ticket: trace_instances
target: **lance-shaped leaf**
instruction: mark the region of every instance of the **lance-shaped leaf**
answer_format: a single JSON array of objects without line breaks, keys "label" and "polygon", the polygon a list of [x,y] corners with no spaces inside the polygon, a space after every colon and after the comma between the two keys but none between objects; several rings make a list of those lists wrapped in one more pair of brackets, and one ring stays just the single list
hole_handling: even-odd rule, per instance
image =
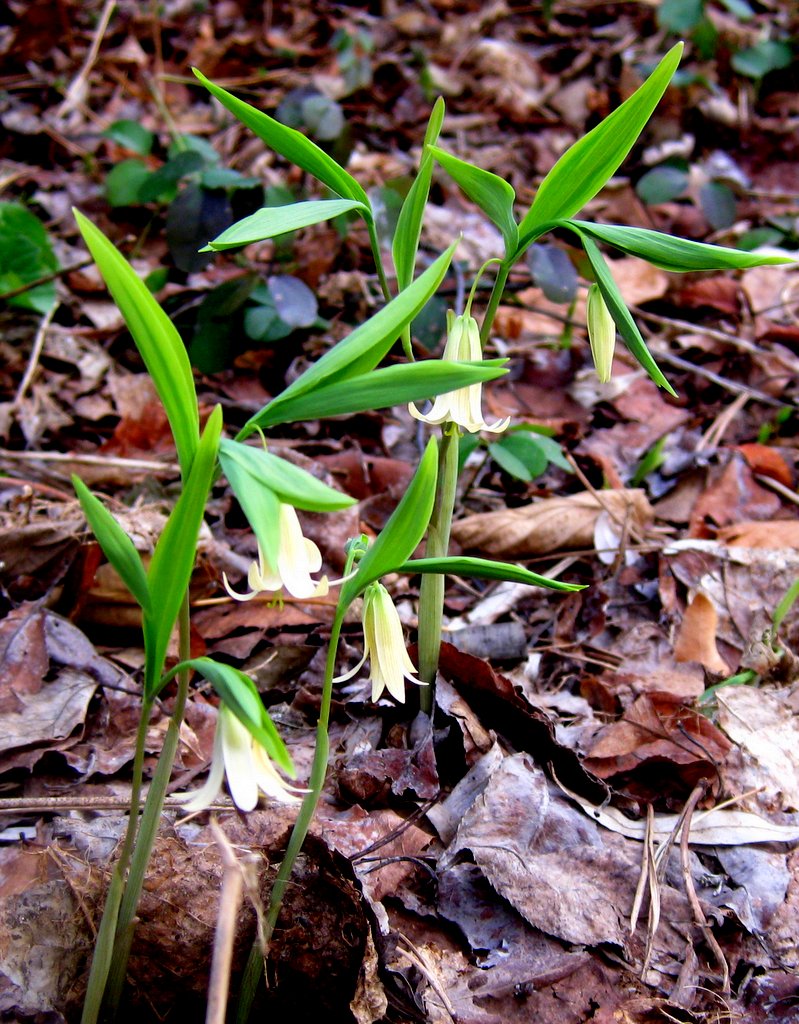
[{"label": "lance-shaped leaf", "polygon": [[348,199],[305,201],[277,207],[265,207],[233,224],[200,251],[222,251],[265,240],[287,232],[293,231],[332,219],[353,210],[366,211],[366,207],[360,202]]},{"label": "lance-shaped leaf", "polygon": [[222,438],[219,456],[223,472],[234,461],[247,472],[277,494],[281,501],[307,511],[328,512],[344,509],[356,503],[355,499],[329,486],[305,470],[263,449]]},{"label": "lance-shaped leaf", "polygon": [[300,132],[283,124],[211,82],[194,67],[194,74],[210,93],[240,121],[248,127],[272,149],[287,160],[314,176],[339,196],[359,202],[371,211],[367,194],[358,182],[328,154]]},{"label": "lance-shaped leaf", "polygon": [[347,337],[329,350],[283,392],[250,420],[239,433],[236,440],[242,440],[257,428],[291,420],[283,412],[297,398],[319,388],[362,375],[375,368],[398,338],[404,326],[412,321],[442,281],[451,261],[457,242],[455,242],[407,288]]},{"label": "lance-shaped leaf", "polygon": [[564,592],[571,592],[586,589],[583,585],[567,583],[543,576],[513,564],[471,557],[448,557],[426,558],[409,560],[398,567],[396,571],[412,574],[444,574],[513,582],[542,587]]},{"label": "lance-shaped leaf", "polygon": [[266,451],[261,447],[254,447],[224,438],[220,443],[219,459],[222,469],[254,532],[268,563],[274,566],[278,563],[279,535],[279,503],[283,502],[304,510],[321,512],[338,510],[351,506],[356,501],[347,495],[328,486],[305,471]]},{"label": "lance-shaped leaf", "polygon": [[395,570],[406,561],[419,544],[428,526],[433,507],[438,469],[437,464],[438,446],[435,438],[430,438],[416,471],[403,497],[379,535],[358,564],[358,570],[355,576],[343,584],[340,594],[340,604],[346,608],[370,583]]},{"label": "lance-shaped leaf", "polygon": [[774,265],[793,262],[789,257],[766,255],[673,237],[667,234],[649,229],[616,225],[595,224],[579,220],[571,220],[562,225],[573,229],[582,237],[589,236],[633,256],[639,257],[654,265],[667,271],[678,272],[743,269],[764,265]]},{"label": "lance-shaped leaf", "polygon": [[667,390],[672,395],[676,394],[652,357],[636,324],[612,276],[610,269],[595,242],[591,238],[583,237],[583,245],[590,262],[600,291],[607,307],[623,339],[631,352],[655,383]]},{"label": "lance-shaped leaf", "polygon": [[399,214],[392,244],[392,252],[399,291],[405,288],[412,283],[424,213],[427,203],[432,175],[433,159],[431,148],[437,140],[441,129],[445,112],[444,99],[438,98],[433,108],[425,136],[418,173],[407,194]]},{"label": "lance-shaped leaf", "polygon": [[146,699],[151,700],[156,696],[171,634],[189,584],[195,560],[197,540],[204,513],[207,498],[214,476],[222,424],[222,408],[218,405],[209,417],[188,476],[179,499],[171,513],[156,545],[147,575],[148,588],[151,596],[151,607],[142,617],[145,642],[145,669],[144,690]]},{"label": "lance-shaped leaf", "polygon": [[520,235],[525,236],[551,221],[571,217],[600,191],[624,160],[646,124],[666,89],[679,63],[683,47],[679,42],[669,52],[642,86],[603,121],[567,150],[545,177],[536,194],[533,204],[520,225]]},{"label": "lance-shaped leaf", "polygon": [[420,401],[444,393],[500,377],[505,374],[505,359],[459,362],[432,359],[412,364],[401,364],[373,370],[359,376],[346,379],[298,396],[275,409],[271,405],[250,422],[264,428],[272,427],[280,423],[310,420],[371,410]]},{"label": "lance-shaped leaf", "polygon": [[[291,777],[296,777],[296,772],[290,756],[277,730],[263,705],[261,697],[255,685],[249,676],[234,667],[213,661],[205,656],[181,663],[172,669],[166,680],[182,670],[193,669],[210,682],[224,703],[263,747],[271,759]],[[241,696],[242,690],[247,692],[254,700],[243,700]],[[255,718],[251,712],[251,706],[261,710]]]},{"label": "lance-shaped leaf", "polygon": [[176,329],[143,282],[124,258],[98,228],[76,210],[74,214],[86,244],[102,275],[110,292],[126,323],[164,407],[173,435],[183,478],[187,477],[197,448],[199,435],[199,414],[192,372],[185,346]]},{"label": "lance-shaped leaf", "polygon": [[279,554],[280,540],[279,524],[280,500],[275,492],[265,485],[262,480],[252,475],[238,460],[227,458],[223,464],[225,475],[238,502],[255,535],[268,564],[276,566]]},{"label": "lance-shaped leaf", "polygon": [[131,539],[99,499],[94,496],[80,479],[73,475],[72,483],[88,522],[106,557],[143,610],[150,609],[150,598],[146,574],[140,557]]},{"label": "lance-shaped leaf", "polygon": [[431,147],[435,158],[465,193],[490,219],[499,229],[503,236],[507,255],[513,254],[518,246],[519,229],[515,220],[513,209],[516,196],[513,188],[508,182],[496,175],[460,159],[437,147]]}]

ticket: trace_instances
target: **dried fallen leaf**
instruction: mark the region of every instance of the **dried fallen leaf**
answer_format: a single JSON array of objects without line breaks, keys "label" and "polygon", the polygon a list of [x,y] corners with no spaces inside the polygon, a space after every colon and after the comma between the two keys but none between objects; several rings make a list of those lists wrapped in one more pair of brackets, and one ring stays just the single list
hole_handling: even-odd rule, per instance
[{"label": "dried fallen leaf", "polygon": [[602,511],[608,510],[613,520],[643,528],[655,516],[643,489],[604,490],[596,496],[589,491],[561,498],[549,498],[527,506],[470,516],[453,524],[452,533],[455,540],[465,549],[479,550],[495,556],[524,557],[567,549],[592,547],[596,520]]},{"label": "dried fallen leaf", "polygon": [[[753,813],[732,808],[719,807],[697,812],[692,816],[689,841],[693,845],[712,845],[735,846],[751,843],[799,842],[799,825],[783,825],[771,822]],[[605,828],[631,839],[645,841],[646,821],[633,821],[616,808],[609,806],[603,808],[594,805],[561,786],[566,795],[582,807],[586,814]],[[653,837],[659,843],[672,835],[679,819],[679,814],[654,814]]]},{"label": "dried fallen leaf", "polygon": [[739,522],[718,530],[718,539],[730,546],[773,549],[788,548],[799,549],[799,520],[795,519],[782,520],[752,521]]},{"label": "dried fallen leaf", "polygon": [[676,662],[697,661],[712,673],[728,674],[730,668],[721,656],[716,645],[716,631],[718,623],[718,614],[712,600],[701,591],[697,591],[686,609],[674,646],[674,654]]}]

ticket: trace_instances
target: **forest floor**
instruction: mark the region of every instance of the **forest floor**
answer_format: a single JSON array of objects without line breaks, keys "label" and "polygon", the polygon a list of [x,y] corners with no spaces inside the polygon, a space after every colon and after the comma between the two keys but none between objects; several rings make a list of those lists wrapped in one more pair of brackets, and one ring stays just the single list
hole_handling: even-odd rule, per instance
[{"label": "forest floor", "polygon": [[[486,350],[509,359],[510,374],[482,391],[486,420],[511,417],[513,443],[485,435],[462,470],[453,549],[520,563],[587,588],[568,595],[512,584],[450,580],[433,732],[419,718],[417,691],[372,705],[365,673],[335,694],[327,788],[271,947],[264,1011],[332,1022],[771,1022],[799,1021],[799,613],[785,597],[799,576],[796,476],[799,387],[799,272],[795,263],[730,273],[670,274],[628,256],[612,260],[613,273],[676,397],[657,388],[624,349],[617,350],[610,384],[598,384],[586,336],[581,257],[568,236],[548,238],[513,274]],[[511,182],[524,209],[560,153],[628,97],[682,33],[688,43],[679,73],[626,163],[581,216],[735,246],[765,245],[795,256],[799,229],[799,18],[781,1],[546,3],[309,4],[9,0],[0,31],[0,181],[0,781],[0,1012],[4,1021],[77,1021],[110,866],[124,826],[140,700],[143,654],[137,608],[93,541],[69,481],[75,473],[103,498],[144,555],[151,550],[177,493],[178,472],[167,421],[137,353],[75,227],[76,206],[133,261],[177,326],[193,361],[202,415],[221,402],[230,434],[381,303],[374,265],[361,223],[322,224],[236,253],[197,254],[226,225],[263,205],[324,196],[320,186],[273,154],[208,97],[191,66],[263,110],[296,119],[364,185],[389,231],[416,168],[432,102],[442,94],[447,110],[439,145]],[[232,997],[295,807],[269,804],[243,815],[224,797],[213,812],[187,818],[169,796],[142,902],[129,970],[128,1015],[139,1020],[203,1020],[227,840],[256,875],[239,915]],[[255,540],[223,479],[210,497],[192,590],[192,655],[210,654],[249,672],[306,778],[335,599],[235,602],[222,589],[223,571],[242,590]],[[379,532],[406,488],[427,434],[403,407],[280,428],[273,448],[358,500],[347,512],[302,517],[331,574],[339,574],[348,537]],[[501,236],[443,172],[436,171],[420,255],[428,263],[463,232],[453,271],[414,328],[418,354],[440,351],[447,307],[459,308],[481,263],[501,253]],[[171,793],[199,786],[212,759],[217,699],[199,686],[191,692]],[[415,635],[419,577],[388,581],[410,639]],[[165,689],[148,734],[148,774],[164,739],[174,694]],[[341,656],[353,665],[364,643],[357,615],[346,625]]]}]

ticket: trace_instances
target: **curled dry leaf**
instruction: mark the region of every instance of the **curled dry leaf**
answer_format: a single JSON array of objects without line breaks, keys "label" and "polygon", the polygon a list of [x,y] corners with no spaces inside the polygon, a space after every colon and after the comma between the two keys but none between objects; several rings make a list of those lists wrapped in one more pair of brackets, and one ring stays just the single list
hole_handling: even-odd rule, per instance
[{"label": "curled dry leaf", "polygon": [[686,609],[674,646],[674,655],[677,662],[697,661],[711,672],[725,674],[729,673],[729,667],[719,653],[716,643],[716,631],[718,623],[718,614],[712,600],[700,590],[694,596]]},{"label": "curled dry leaf", "polygon": [[654,513],[644,491],[640,489],[605,490],[596,495],[588,491],[560,498],[549,498],[527,506],[470,516],[452,525],[453,538],[465,549],[479,550],[494,556],[520,557],[551,553],[558,550],[593,547],[596,519],[605,510],[614,521],[642,528],[653,519]]}]

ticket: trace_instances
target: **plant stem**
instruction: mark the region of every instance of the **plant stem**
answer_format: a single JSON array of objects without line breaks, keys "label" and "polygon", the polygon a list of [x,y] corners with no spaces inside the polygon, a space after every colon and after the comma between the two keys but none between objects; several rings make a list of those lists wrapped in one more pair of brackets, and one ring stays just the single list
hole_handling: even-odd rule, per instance
[{"label": "plant stem", "polygon": [[338,604],[331,629],[316,735],[315,749],[309,780],[309,790],[303,801],[272,889],[268,911],[262,935],[265,949],[261,949],[257,938],[252,947],[242,981],[236,1018],[237,1024],[245,1024],[249,1017],[256,991],[262,976],[264,959],[276,925],[293,868],[309,830],[321,795],[327,771],[329,751],[328,729],[333,688],[333,679],[340,632],[347,606]]},{"label": "plant stem", "polygon": [[497,273],[483,320],[480,332],[481,345],[485,346],[489,336],[497,310],[503,294],[512,265],[503,261],[500,265]]},{"label": "plant stem", "polygon": [[374,221],[370,217],[366,221],[371,247],[383,296],[386,302],[390,301],[392,297],[385,271],[382,258],[379,239]]},{"label": "plant stem", "polygon": [[[174,709],[145,803],[141,822],[131,860],[130,868],[120,908],[104,1005],[105,1015],[110,1019],[116,1017],[125,984],[127,965],[134,932],[136,913],[148,865],[157,833],[166,792],[171,776],[187,701],[190,673],[187,669],[177,675],[177,692]],[[190,628],[189,595],[187,590],[179,613],[179,661],[185,661],[190,659]]]},{"label": "plant stem", "polygon": [[[420,704],[423,711],[431,716],[434,705],[434,691],[440,651],[444,593],[444,576],[436,574],[425,574],[421,581],[418,619],[419,679],[428,684],[420,690]],[[439,451],[438,475],[435,500],[429,527],[425,553],[427,557],[444,557],[448,554],[451,525],[456,493],[458,470],[458,443],[460,432],[456,424],[451,423],[444,426]]]},{"label": "plant stem", "polygon": [[120,855],[112,870],[111,881],[96,939],[81,1019],[81,1024],[95,1024],[98,1018],[109,973],[113,960],[114,937],[117,927],[120,907],[125,887],[124,882],[138,830],[146,739],[153,708],[153,701],[145,701],[142,706],[136,739],[128,823]]}]

